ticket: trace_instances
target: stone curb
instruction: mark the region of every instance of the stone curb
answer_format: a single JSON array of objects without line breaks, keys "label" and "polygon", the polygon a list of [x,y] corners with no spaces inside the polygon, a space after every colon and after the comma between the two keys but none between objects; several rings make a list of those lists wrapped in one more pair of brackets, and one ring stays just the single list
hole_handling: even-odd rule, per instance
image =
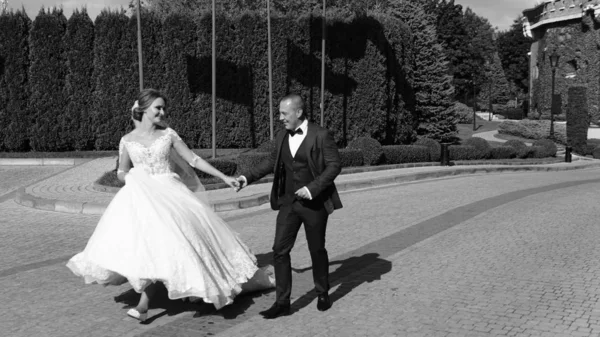
[{"label": "stone curb", "polygon": [[0,166],[75,166],[90,160],[89,158],[0,158]]},{"label": "stone curb", "polygon": [[[600,167],[600,161],[593,161],[571,166],[556,166],[514,165],[499,167],[457,167],[452,170],[446,170],[406,174],[399,174],[392,176],[336,183],[338,191],[349,191],[372,187],[418,181],[423,180],[462,175],[492,173],[532,171],[548,172],[553,171],[565,171]],[[24,188],[20,188],[16,194],[15,201],[22,206],[52,211],[80,214],[102,214],[108,205],[107,203],[77,202],[41,198],[28,194]],[[216,212],[228,211],[256,207],[269,202],[269,192],[237,199],[217,202],[211,205]]]}]

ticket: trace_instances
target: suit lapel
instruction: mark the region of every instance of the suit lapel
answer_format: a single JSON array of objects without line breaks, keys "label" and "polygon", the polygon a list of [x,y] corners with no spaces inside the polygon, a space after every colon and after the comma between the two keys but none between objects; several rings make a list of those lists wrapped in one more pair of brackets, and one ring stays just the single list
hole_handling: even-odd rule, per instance
[{"label": "suit lapel", "polygon": [[307,158],[309,162],[312,160],[311,151],[316,141],[316,138],[317,134],[315,129],[315,125],[309,122],[307,126],[307,134],[303,142],[305,143],[304,146],[305,146]]}]

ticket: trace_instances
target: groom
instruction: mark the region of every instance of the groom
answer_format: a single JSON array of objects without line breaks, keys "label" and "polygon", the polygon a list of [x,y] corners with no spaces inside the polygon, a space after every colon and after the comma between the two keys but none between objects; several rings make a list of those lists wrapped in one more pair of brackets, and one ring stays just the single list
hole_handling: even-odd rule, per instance
[{"label": "groom", "polygon": [[325,236],[328,217],[334,210],[342,207],[337,190],[333,182],[341,170],[340,158],[337,147],[331,134],[328,130],[307,121],[304,115],[302,98],[296,94],[290,94],[280,100],[280,119],[286,128],[276,135],[276,148],[268,159],[244,173],[238,178],[240,189],[270,173],[274,173],[274,179],[270,198],[271,208],[278,211],[273,249],[276,284],[276,301],[271,308],[260,313],[264,318],[271,319],[289,314],[292,283],[292,274],[290,253],[301,225],[304,224],[306,236],[313,267],[313,278],[318,296],[317,309],[322,312],[330,308],[331,304],[328,293],[329,288],[328,255],[325,246]]}]

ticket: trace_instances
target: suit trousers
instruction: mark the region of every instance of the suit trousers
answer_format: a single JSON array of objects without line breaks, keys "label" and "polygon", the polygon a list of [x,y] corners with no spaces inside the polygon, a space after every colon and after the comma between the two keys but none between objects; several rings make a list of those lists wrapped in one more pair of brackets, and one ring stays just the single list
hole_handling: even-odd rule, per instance
[{"label": "suit trousers", "polygon": [[317,206],[313,202],[294,200],[291,204],[287,203],[280,206],[276,222],[276,230],[273,248],[274,266],[276,282],[276,303],[289,306],[292,286],[292,273],[290,253],[295,243],[298,232],[302,224],[304,224],[307,242],[312,262],[313,278],[317,294],[327,293],[329,289],[329,263],[328,254],[325,248],[325,238],[327,222],[329,215],[324,206],[320,202]]}]

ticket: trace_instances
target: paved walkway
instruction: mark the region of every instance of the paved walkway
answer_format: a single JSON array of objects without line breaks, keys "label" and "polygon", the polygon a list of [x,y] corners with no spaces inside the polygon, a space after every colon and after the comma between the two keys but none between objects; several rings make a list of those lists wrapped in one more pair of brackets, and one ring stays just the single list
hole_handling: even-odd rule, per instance
[{"label": "paved walkway", "polygon": [[[16,199],[20,205],[46,210],[70,213],[95,214],[102,214],[114,196],[113,192],[103,192],[94,188],[94,181],[108,171],[114,169],[115,158],[100,158],[83,163],[67,169],[49,178],[26,187],[17,192]],[[582,160],[571,163],[556,163],[556,159],[545,159],[541,161],[554,161],[555,163],[543,165],[495,165],[488,162],[478,162],[482,165],[470,165],[474,162],[463,162],[464,166],[443,167],[436,163],[425,163],[423,167],[409,167],[381,170],[381,167],[363,168],[369,172],[363,172],[339,175],[335,182],[340,191],[350,190],[379,185],[383,185],[462,174],[471,174],[477,172],[491,172],[511,170],[568,170],[600,165],[600,161],[590,160],[586,161]],[[205,192],[214,209],[218,212],[253,207],[268,203],[271,185],[270,183],[251,185],[237,193],[230,189],[218,189]]]},{"label": "paved walkway", "polygon": [[[234,304],[216,312],[209,306],[167,300],[160,293],[150,312],[152,317],[148,324],[140,324],[125,316],[126,308],[139,298],[128,286],[108,287],[85,285],[64,266],[66,260],[84,247],[98,220],[98,216],[44,211],[21,206],[8,199],[0,203],[0,295],[3,311],[0,320],[1,335],[9,337],[132,336],[265,336],[322,336],[435,336],[600,336],[600,262],[597,193],[600,183],[600,169],[582,169],[574,172],[520,172],[497,174],[478,167],[472,169],[480,175],[451,177],[342,192],[341,197],[345,207],[331,215],[327,233],[334,307],[323,314],[316,310],[307,244],[302,230],[292,253],[294,272],[293,315],[271,321],[263,320],[257,313],[270,305],[274,297],[273,291],[238,297]],[[220,213],[263,262],[270,260],[275,213],[265,206]],[[39,176],[18,184],[35,183]],[[581,163],[552,165],[563,168]]]}]

